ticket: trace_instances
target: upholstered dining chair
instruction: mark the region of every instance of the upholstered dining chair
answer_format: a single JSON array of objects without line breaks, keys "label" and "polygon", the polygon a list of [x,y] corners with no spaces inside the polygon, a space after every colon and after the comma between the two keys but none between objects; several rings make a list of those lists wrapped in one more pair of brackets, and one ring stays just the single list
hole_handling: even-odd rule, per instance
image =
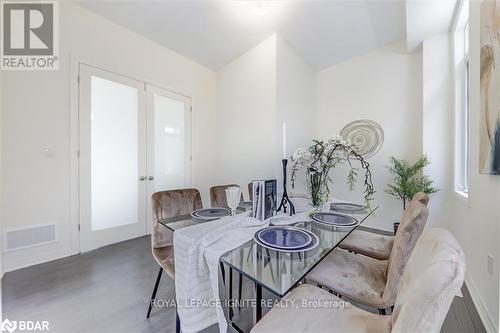
[{"label": "upholstered dining chair", "polygon": [[248,186],[249,200],[249,201],[253,201],[253,182],[249,182],[251,183],[248,183],[247,188]]},{"label": "upholstered dining chair", "polygon": [[[211,206],[214,207],[228,207],[227,202],[226,194],[225,191],[228,187],[237,186],[239,187],[239,185],[233,184],[227,184],[229,185],[224,185],[212,186],[210,189],[210,194]],[[241,203],[243,200],[243,193],[241,193]]]},{"label": "upholstered dining chair", "polygon": [[153,224],[151,237],[152,245],[152,254],[160,267],[155,285],[153,291],[147,314],[148,319],[152,309],[152,304],[155,298],[162,275],[163,270],[173,279],[175,279],[174,254],[173,247],[173,233],[164,226],[159,223],[160,220],[189,214],[195,210],[202,208],[202,202],[200,192],[196,189],[180,189],[176,190],[172,190],[156,192],[152,196]]},{"label": "upholstered dining chair", "polygon": [[400,225],[400,229],[395,236],[394,243],[388,260],[378,260],[336,248],[306,276],[307,281],[313,282],[328,289],[334,293],[341,295],[355,302],[377,309],[382,313],[394,305],[398,285],[408,260],[418,239],[422,233],[428,216],[427,206],[417,200],[412,200],[404,212]]},{"label": "upholstered dining chair", "polygon": [[[356,230],[349,235],[339,246],[341,248],[356,253],[380,260],[385,260],[389,259],[394,240],[394,236],[383,235],[364,230]],[[413,200],[417,200],[426,206],[429,201],[429,197],[427,193],[419,192],[414,195]]]},{"label": "upholstered dining chair", "polygon": [[[306,284],[301,285],[286,295],[281,304],[288,305],[273,307],[255,326],[250,332],[255,333],[280,332],[404,332],[439,332],[454,297],[463,285],[465,270],[465,258],[464,253],[457,241],[449,232],[443,229],[434,228],[426,230],[418,242],[410,258],[398,288],[394,310],[389,317],[365,311],[355,307],[341,307],[343,300],[317,287]],[[306,306],[309,304],[325,304],[324,307]]]}]

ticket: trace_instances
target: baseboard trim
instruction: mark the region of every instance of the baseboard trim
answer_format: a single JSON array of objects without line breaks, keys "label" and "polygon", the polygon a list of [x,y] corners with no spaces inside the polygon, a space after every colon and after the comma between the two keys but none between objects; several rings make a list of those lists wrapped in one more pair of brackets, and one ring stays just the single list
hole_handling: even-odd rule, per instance
[{"label": "baseboard trim", "polygon": [[496,324],[489,313],[487,308],[484,302],[479,294],[475,285],[469,274],[466,271],[465,276],[465,283],[468,289],[471,296],[472,300],[485,327],[487,332],[494,333],[498,332],[498,328]]},{"label": "baseboard trim", "polygon": [[5,259],[6,255],[3,255],[4,260],[3,265],[3,274],[4,274],[21,269],[41,264],[68,257],[75,254],[71,251],[63,250],[53,252],[45,253],[39,256],[23,257],[16,258],[15,263],[16,264],[12,264],[12,260],[9,258]]}]

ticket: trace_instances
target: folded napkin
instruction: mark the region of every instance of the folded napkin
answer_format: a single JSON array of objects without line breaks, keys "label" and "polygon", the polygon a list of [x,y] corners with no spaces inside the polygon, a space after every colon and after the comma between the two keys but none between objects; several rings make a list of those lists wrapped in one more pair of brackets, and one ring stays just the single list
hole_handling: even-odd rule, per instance
[{"label": "folded napkin", "polygon": [[219,299],[218,282],[218,265],[220,256],[226,252],[239,246],[251,239],[257,231],[267,226],[269,222],[256,219],[249,216],[250,211],[236,216],[230,216],[214,221],[196,225],[177,230],[174,234],[175,274],[175,291],[182,331],[186,333],[199,331],[218,322],[221,333],[225,333],[227,329],[227,323],[221,307],[203,306],[216,304]]}]

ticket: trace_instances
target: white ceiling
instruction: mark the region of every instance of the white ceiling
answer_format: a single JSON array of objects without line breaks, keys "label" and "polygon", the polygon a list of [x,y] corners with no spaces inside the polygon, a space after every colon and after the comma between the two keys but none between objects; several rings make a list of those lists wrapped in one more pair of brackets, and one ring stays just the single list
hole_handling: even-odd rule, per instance
[{"label": "white ceiling", "polygon": [[409,52],[415,52],[421,45],[422,41],[434,35],[448,32],[451,27],[456,8],[459,2],[455,0],[442,0],[438,1],[432,0],[406,0],[407,47]]},{"label": "white ceiling", "polygon": [[[163,45],[168,48],[210,68],[217,70],[274,33],[278,33],[282,37],[315,69],[323,69],[341,61],[357,56],[394,41],[404,39],[406,35],[405,4],[404,0],[297,1],[231,1],[227,0],[209,1],[97,1],[76,1],[81,5],[102,16]],[[269,9],[268,15],[261,16],[253,14],[256,4]]]}]

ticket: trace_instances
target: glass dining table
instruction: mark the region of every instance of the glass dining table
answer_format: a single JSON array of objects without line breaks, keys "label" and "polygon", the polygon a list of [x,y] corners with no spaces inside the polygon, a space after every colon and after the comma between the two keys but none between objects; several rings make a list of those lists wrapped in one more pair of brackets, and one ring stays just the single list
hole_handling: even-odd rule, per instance
[{"label": "glass dining table", "polygon": [[[359,223],[355,226],[343,227],[334,227],[314,221],[306,214],[293,225],[299,227],[304,228],[318,236],[319,243],[314,249],[302,252],[284,252],[261,246],[252,239],[222,255],[219,260],[219,294],[228,324],[239,332],[247,331],[236,322],[241,319],[241,315],[234,316],[242,313],[242,305],[246,304],[248,300],[242,298],[243,285],[253,287],[252,300],[250,308],[252,309],[252,323],[249,328],[261,319],[263,306],[269,303],[263,297],[263,289],[278,298],[282,298],[292,289],[304,281],[306,275],[332,251],[352,232],[358,228],[371,217],[378,208],[378,206],[370,211],[350,212],[343,212],[339,214],[353,216]],[[162,220],[159,222],[172,231],[205,222],[192,221],[190,214],[174,218]],[[234,290],[236,285],[238,291]],[[238,320],[234,320],[236,316]]]}]

